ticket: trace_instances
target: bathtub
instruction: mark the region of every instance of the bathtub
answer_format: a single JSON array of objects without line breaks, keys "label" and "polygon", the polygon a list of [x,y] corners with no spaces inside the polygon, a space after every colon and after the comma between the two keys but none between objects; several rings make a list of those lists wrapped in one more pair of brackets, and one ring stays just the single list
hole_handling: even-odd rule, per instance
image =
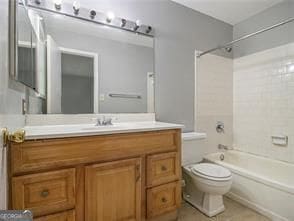
[{"label": "bathtub", "polygon": [[[227,195],[229,197],[251,208],[275,221],[294,221],[294,164],[287,163],[234,150],[231,150],[224,153],[216,153],[210,154],[204,157],[204,160],[221,165],[231,170],[233,174],[233,184],[231,190]],[[221,162],[221,154],[224,154],[224,160]]]}]

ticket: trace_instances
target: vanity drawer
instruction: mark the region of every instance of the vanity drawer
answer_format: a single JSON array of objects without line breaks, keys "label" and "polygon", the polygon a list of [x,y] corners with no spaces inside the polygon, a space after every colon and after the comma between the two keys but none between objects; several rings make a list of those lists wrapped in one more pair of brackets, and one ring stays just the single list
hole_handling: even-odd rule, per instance
[{"label": "vanity drawer", "polygon": [[147,190],[147,217],[150,218],[169,212],[173,211],[180,207],[181,199],[181,188],[180,183],[179,181],[171,183],[152,188]]},{"label": "vanity drawer", "polygon": [[39,216],[46,215],[52,213],[74,208],[75,204],[75,169],[68,169],[64,170],[21,176],[12,178],[12,205],[13,209],[28,209],[32,211],[34,216]]},{"label": "vanity drawer", "polygon": [[33,220],[35,221],[75,221],[75,212],[74,210],[70,210],[70,211],[63,212],[51,215],[40,217]]},{"label": "vanity drawer", "polygon": [[170,151],[177,151],[180,146],[181,138],[180,130],[166,130],[162,131],[141,132],[121,134],[103,135],[84,137],[64,138],[41,140],[30,140],[20,144],[14,143],[11,144],[11,171],[13,175],[18,175],[27,172],[37,171],[41,169],[53,169],[62,166],[71,166],[79,164],[103,162],[141,155],[144,154],[152,154]]},{"label": "vanity drawer", "polygon": [[147,157],[147,186],[149,187],[158,185],[178,180],[180,175],[179,154],[176,152],[169,152],[171,153],[167,153],[152,155]]}]

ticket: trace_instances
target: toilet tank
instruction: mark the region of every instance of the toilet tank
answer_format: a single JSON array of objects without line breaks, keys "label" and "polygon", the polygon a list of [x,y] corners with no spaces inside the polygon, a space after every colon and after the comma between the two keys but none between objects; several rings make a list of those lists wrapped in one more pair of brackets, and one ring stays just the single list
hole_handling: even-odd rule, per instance
[{"label": "toilet tank", "polygon": [[208,152],[209,148],[208,147],[206,135],[205,133],[190,132],[188,133],[182,133],[182,166],[183,166],[194,163],[201,162],[203,158]]}]

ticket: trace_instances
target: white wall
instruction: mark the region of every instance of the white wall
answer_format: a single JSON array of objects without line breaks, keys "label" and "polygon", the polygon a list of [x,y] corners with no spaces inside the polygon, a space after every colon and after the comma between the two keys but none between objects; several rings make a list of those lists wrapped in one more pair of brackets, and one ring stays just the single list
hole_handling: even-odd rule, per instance
[{"label": "white wall", "polygon": [[[243,57],[234,60],[234,145],[236,149],[272,158],[294,163],[294,44],[292,43],[253,54]],[[289,144],[285,147],[278,146],[271,143],[271,135],[287,135],[289,138]]]},{"label": "white wall", "polygon": [[[238,58],[244,56],[261,51],[272,48],[280,46],[293,42],[294,36],[294,22],[292,22],[287,24],[263,33],[239,42],[235,44],[233,48],[233,52],[234,58]],[[279,3],[237,24],[233,28],[233,39],[237,39],[243,36],[273,25],[294,17],[294,0],[284,0]]]}]

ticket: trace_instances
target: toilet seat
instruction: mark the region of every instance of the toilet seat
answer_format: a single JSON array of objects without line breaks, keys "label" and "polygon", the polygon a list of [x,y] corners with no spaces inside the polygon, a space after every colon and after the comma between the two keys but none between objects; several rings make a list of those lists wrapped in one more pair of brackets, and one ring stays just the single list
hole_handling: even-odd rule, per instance
[{"label": "toilet seat", "polygon": [[215,181],[227,181],[231,179],[232,175],[232,173],[227,169],[221,166],[215,164],[209,163],[198,163],[200,164],[196,164],[191,167],[191,171],[193,174],[203,178]]}]

